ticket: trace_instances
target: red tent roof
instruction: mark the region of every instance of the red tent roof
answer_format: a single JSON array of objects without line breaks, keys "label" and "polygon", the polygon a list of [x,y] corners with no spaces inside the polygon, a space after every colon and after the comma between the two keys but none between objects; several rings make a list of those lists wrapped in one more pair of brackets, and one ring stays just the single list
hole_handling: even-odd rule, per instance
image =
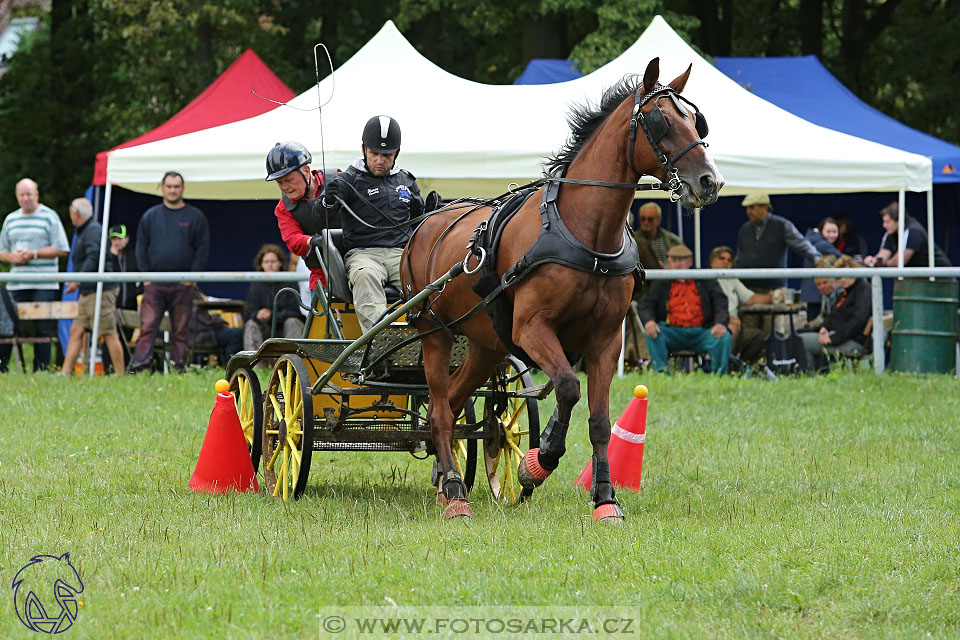
[{"label": "red tent roof", "polygon": [[93,185],[106,185],[107,153],[115,149],[130,147],[222,125],[255,116],[274,109],[277,105],[252,94],[251,90],[264,97],[283,102],[292,99],[296,94],[279,79],[252,49],[248,49],[203,92],[166,122],[151,131],[108,150],[97,153]]}]

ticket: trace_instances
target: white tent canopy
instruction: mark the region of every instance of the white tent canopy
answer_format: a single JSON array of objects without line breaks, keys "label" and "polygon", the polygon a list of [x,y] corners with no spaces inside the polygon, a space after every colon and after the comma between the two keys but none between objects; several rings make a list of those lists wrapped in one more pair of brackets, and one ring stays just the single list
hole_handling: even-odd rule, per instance
[{"label": "white tent canopy", "polygon": [[[820,127],[791,114],[746,91],[698,55],[658,16],[626,52],[595,72],[572,81],[548,85],[483,85],[452,75],[420,55],[389,20],[367,44],[334,73],[284,107],[235,123],[110,153],[108,182],[139,191],[155,193],[159,177],[167,170],[176,169],[186,177],[189,198],[242,199],[277,196],[276,186],[263,181],[265,153],[279,140],[299,140],[314,152],[313,167],[344,168],[360,155],[360,132],[369,116],[388,113],[399,121],[404,135],[400,164],[417,176],[423,189],[437,188],[446,198],[464,195],[486,196],[502,193],[512,180],[521,183],[540,177],[542,160],[559,149],[570,133],[566,120],[571,104],[598,103],[603,91],[629,73],[642,73],[651,58],[661,57],[661,81],[667,83],[693,63],[693,72],[683,94],[698,105],[710,122],[709,149],[726,180],[722,195],[733,195],[758,187],[774,193],[929,190],[933,179],[930,159]],[[316,109],[319,101],[327,103],[322,109],[323,127]]]}]

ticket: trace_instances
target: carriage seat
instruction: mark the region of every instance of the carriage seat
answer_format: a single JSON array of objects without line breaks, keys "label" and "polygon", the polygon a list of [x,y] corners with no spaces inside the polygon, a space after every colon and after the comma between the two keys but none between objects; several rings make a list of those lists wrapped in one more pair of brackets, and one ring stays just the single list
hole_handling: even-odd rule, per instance
[{"label": "carriage seat", "polygon": [[[322,251],[324,260],[327,264],[328,278],[332,297],[345,302],[352,303],[352,295],[345,269],[343,245],[343,229],[326,229],[321,231],[328,251]],[[387,284],[384,289],[388,305],[401,299],[401,292],[395,287]]]}]

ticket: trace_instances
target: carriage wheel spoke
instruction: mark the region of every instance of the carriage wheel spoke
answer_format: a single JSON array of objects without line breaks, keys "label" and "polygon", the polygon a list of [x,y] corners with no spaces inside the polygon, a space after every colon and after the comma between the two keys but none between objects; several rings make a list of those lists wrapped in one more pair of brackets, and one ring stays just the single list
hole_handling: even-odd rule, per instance
[{"label": "carriage wheel spoke", "polygon": [[281,446],[277,446],[274,451],[269,461],[266,466],[266,469],[273,470],[275,465],[276,460],[282,448]]}]

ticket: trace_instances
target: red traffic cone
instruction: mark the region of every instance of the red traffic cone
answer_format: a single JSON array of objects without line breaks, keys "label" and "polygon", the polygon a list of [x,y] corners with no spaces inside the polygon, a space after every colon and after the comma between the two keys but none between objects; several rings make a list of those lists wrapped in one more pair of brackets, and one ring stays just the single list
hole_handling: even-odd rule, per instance
[{"label": "red traffic cone", "polygon": [[250,490],[259,491],[248,447],[236,409],[233,395],[229,391],[229,383],[225,380],[220,380],[216,383],[217,397],[195,470],[188,484],[189,488],[197,492],[210,493],[223,493],[231,491],[244,492]]},{"label": "red traffic cone", "polygon": [[[611,437],[608,447],[608,458],[612,483],[616,486],[640,491],[643,452],[646,426],[647,400],[648,389],[643,385],[637,385],[634,390],[634,397],[611,431]],[[575,482],[575,486],[590,490],[592,483],[592,458]]]}]

